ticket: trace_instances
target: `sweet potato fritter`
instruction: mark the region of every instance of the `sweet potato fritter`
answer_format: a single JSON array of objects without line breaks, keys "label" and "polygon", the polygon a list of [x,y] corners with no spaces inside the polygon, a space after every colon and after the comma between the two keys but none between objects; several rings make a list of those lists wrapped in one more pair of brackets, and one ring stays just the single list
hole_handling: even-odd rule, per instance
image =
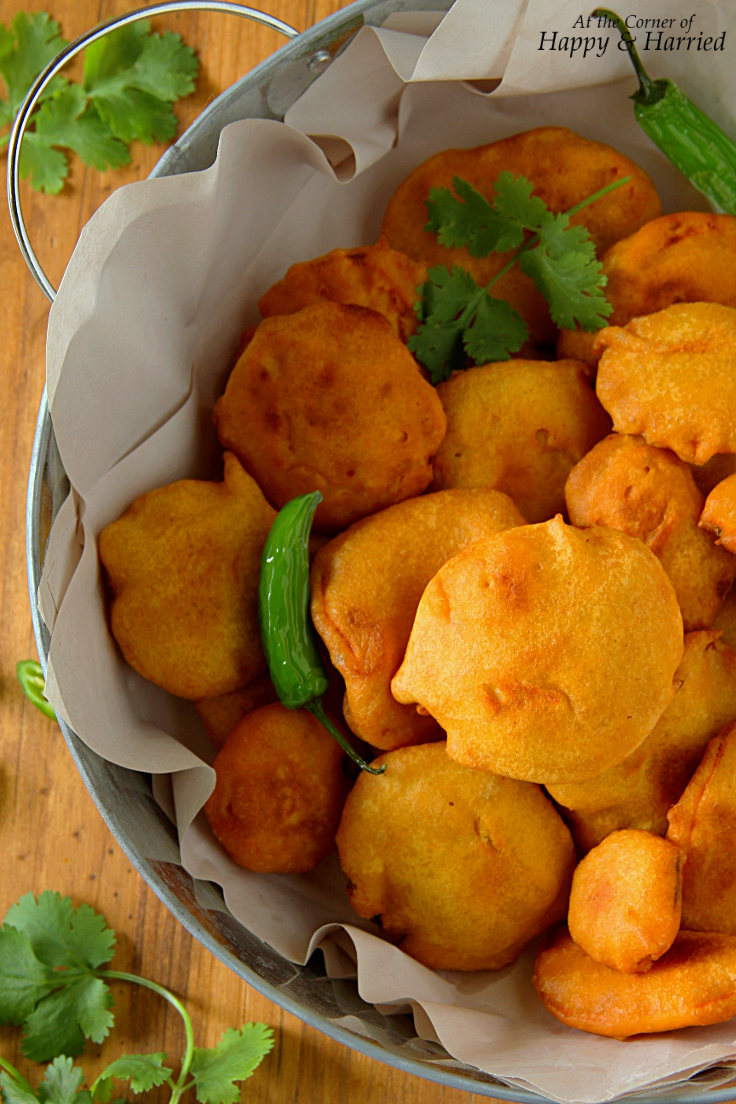
[{"label": "sweet potato fritter", "polygon": [[680,928],[683,854],[677,846],[647,831],[625,830],[612,833],[588,854],[577,866],[574,874],[569,904],[568,925],[572,940],[596,961],[626,973],[643,973],[670,948]]},{"label": "sweet potato fritter", "polygon": [[711,626],[722,601],[736,577],[736,558],[716,546],[716,541],[697,526],[703,507],[703,497],[696,487],[690,469],[673,452],[648,445],[641,437],[612,434],[593,448],[572,470],[564,489],[570,520],[576,526],[607,525],[642,540],[659,559],[672,583],[680,605],[686,632]]},{"label": "sweet potato fritter", "polygon": [[527,942],[565,914],[575,854],[570,834],[552,805],[538,786],[463,767],[447,757],[444,742],[397,749],[374,760],[374,765],[387,764],[383,776],[361,774],[347,800],[337,837],[341,866],[350,881],[348,891],[353,908],[361,916],[379,919],[382,929],[401,949],[431,969],[468,970],[498,969],[513,961]]},{"label": "sweet potato fritter", "polygon": [[736,719],[736,653],[721,637],[718,630],[688,633],[684,640],[684,656],[674,675],[675,696],[645,741],[619,764],[588,781],[548,786],[551,797],[569,811],[565,814],[579,849],[586,851],[600,843],[608,834],[619,829],[638,828],[665,835],[668,827],[667,812],[679,799],[702,757],[709,742],[726,723]]},{"label": "sweet potato fritter", "polygon": [[517,359],[478,367],[454,374],[449,381],[436,388],[447,416],[447,433],[434,460],[434,488],[489,487],[509,495],[529,522],[546,521],[565,508],[564,483],[573,466],[611,429],[610,419],[598,401],[581,364],[574,361],[547,362]]},{"label": "sweet potato fritter", "polygon": [[705,530],[714,534],[717,539],[717,543],[730,553],[736,563],[736,530],[736,474],[729,477],[715,487],[708,496],[700,520],[700,526]]},{"label": "sweet potato fritter", "polygon": [[736,936],[681,930],[670,949],[645,973],[627,974],[596,962],[574,943],[564,926],[545,940],[537,955],[533,982],[547,1011],[569,1026],[600,1035],[622,1039],[642,1033],[652,1033],[723,1022],[736,1014]]},{"label": "sweet potato fritter", "polygon": [[447,562],[428,585],[421,599],[403,663],[392,683],[393,694],[401,703],[420,702],[447,732],[449,755],[466,765],[544,784],[585,780],[618,763],[643,742],[674,695],[673,676],[683,654],[682,621],[675,593],[658,560],[641,542],[609,528],[574,529],[557,517],[549,523],[515,528],[477,542]]},{"label": "sweet potato fritter", "polygon": [[[502,171],[525,176],[534,185],[534,191],[554,213],[566,211],[604,186],[620,178],[631,176],[630,182],[580,211],[570,222],[588,227],[599,255],[648,221],[661,215],[661,203],[650,178],[637,165],[611,147],[585,139],[562,127],[541,127],[474,149],[453,149],[440,152],[421,164],[404,180],[388,204],[381,232],[391,246],[430,266],[460,266],[470,272],[479,284],[486,285],[508,261],[511,255],[494,253],[485,258],[474,257],[464,248],[446,249],[425,227],[427,220],[426,200],[432,187],[451,188],[454,176],[461,177],[488,199],[493,198],[495,182]],[[494,285],[493,295],[508,300],[527,322],[531,334],[523,355],[549,355],[558,331],[551,320],[547,303],[517,264]]]},{"label": "sweet potato fritter", "polygon": [[324,497],[315,514],[315,528],[328,532],[340,530],[364,516],[421,493],[432,479],[431,459],[445,434],[446,419],[437,393],[422,377],[414,360],[383,315],[366,308],[321,301],[291,315],[268,318],[261,325],[230,376],[224,396],[217,402],[213,416],[222,445],[233,450],[258,482],[270,502],[279,509],[294,496],[320,489]]},{"label": "sweet potato fritter", "polygon": [[736,309],[713,303],[675,304],[660,312],[631,320],[625,328],[608,327],[597,334],[597,345],[604,350],[600,361],[596,385],[597,397],[613,418],[615,432],[643,435],[648,444],[671,449],[684,461],[702,465],[717,453],[736,453]]},{"label": "sweet potato fritter", "polygon": [[261,297],[258,304],[262,317],[291,314],[311,304],[325,300],[345,304],[353,304],[374,309],[387,318],[402,341],[406,342],[417,329],[419,322],[414,307],[421,294],[421,288],[426,279],[426,266],[391,248],[382,238],[377,244],[345,250],[338,249],[309,261],[291,266],[284,277]]},{"label": "sweet potato fritter", "polygon": [[107,526],[99,537],[99,553],[110,583],[110,627],[128,663],[143,676],[177,696],[195,700],[229,693],[253,681],[267,667],[260,640],[257,605],[261,552],[276,514],[234,455],[225,453],[224,483],[183,480],[140,496],[120,519]]}]

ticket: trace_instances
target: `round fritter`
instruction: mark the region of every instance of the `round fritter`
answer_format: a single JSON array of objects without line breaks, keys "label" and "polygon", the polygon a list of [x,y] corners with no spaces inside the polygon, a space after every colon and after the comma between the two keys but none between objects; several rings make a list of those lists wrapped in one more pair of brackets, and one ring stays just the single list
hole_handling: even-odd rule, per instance
[{"label": "round fritter", "polygon": [[269,672],[267,670],[246,687],[228,694],[202,699],[194,703],[195,707],[204,725],[208,738],[219,749],[223,746],[227,737],[235,725],[247,714],[260,707],[277,702],[278,696],[271,681]]},{"label": "round fritter", "polygon": [[565,814],[579,849],[584,852],[597,845],[610,833],[619,829],[638,828],[665,835],[668,827],[667,812],[679,799],[702,757],[709,742],[726,723],[736,719],[736,652],[721,638],[718,630],[688,633],[684,639],[684,656],[674,675],[675,696],[645,741],[619,764],[588,781],[548,786],[551,796],[569,812]]},{"label": "round fritter", "polygon": [[604,351],[600,361],[596,385],[597,397],[613,418],[616,432],[643,435],[648,444],[671,449],[684,461],[702,465],[717,453],[736,453],[736,309],[713,303],[675,304],[660,312],[631,320],[625,328],[609,327],[599,332],[597,340]]},{"label": "round fritter", "polygon": [[682,922],[684,927],[697,931],[724,932],[736,937],[736,850],[733,843],[736,838],[736,721],[732,721],[710,743],[702,760],[680,800],[668,813],[669,825],[667,837],[686,853],[687,861],[683,876]]},{"label": "round fritter", "polygon": [[515,528],[477,542],[447,562],[428,585],[421,600],[403,664],[392,682],[392,691],[400,703],[419,702],[448,733],[447,752],[461,764],[541,783],[581,781],[621,761],[645,739],[674,695],[673,676],[683,653],[682,620],[674,591],[658,560],[641,542],[609,528],[595,527],[582,531],[564,524],[560,515],[549,523]]},{"label": "round fritter", "polygon": [[372,308],[387,318],[404,343],[415,331],[419,323],[414,307],[421,294],[421,287],[426,279],[426,266],[389,247],[383,239],[376,244],[346,250],[338,249],[309,261],[291,266],[283,279],[268,290],[257,303],[263,317],[291,314],[309,305],[323,300]]},{"label": "round fritter", "polygon": [[366,308],[323,301],[290,315],[271,317],[262,323],[230,376],[225,393],[215,406],[214,417],[221,443],[235,452],[260,485],[269,501],[279,509],[293,497],[319,489],[325,499],[316,510],[315,527],[323,531],[337,531],[366,515],[423,492],[432,478],[431,460],[445,433],[446,419],[435,390],[422,377],[414,360],[383,315]]},{"label": "round fritter", "polygon": [[[502,171],[530,179],[537,194],[554,213],[566,211],[612,181],[628,176],[632,180],[579,212],[570,222],[588,227],[600,256],[616,241],[633,233],[644,223],[661,215],[661,203],[649,176],[614,148],[584,139],[565,128],[545,127],[527,131],[488,145],[470,149],[447,149],[419,165],[402,183],[388,204],[381,232],[391,246],[428,265],[462,266],[483,286],[507,263],[511,254],[494,253],[485,258],[474,257],[464,248],[447,249],[425,228],[427,221],[426,201],[433,187],[451,188],[455,175],[465,180],[489,200],[493,198],[495,182]],[[524,317],[530,329],[529,351],[547,348],[556,340],[557,330],[551,320],[547,304],[532,282],[516,265],[494,285],[493,295],[508,300]]]},{"label": "round fritter", "polygon": [[[675,303],[712,302],[736,307],[736,220],[733,216],[699,212],[682,212],[651,219],[635,232],[612,245],[602,258],[602,268],[607,280],[605,294],[613,309],[608,321],[611,326],[624,326],[633,318],[657,312]],[[594,368],[601,355],[595,344],[595,334],[561,329],[556,352],[561,357],[573,357],[584,361]]]},{"label": "round fritter", "polygon": [[277,702],[249,713],[234,727],[213,763],[217,778],[215,789],[203,808],[212,831],[234,861],[249,870],[267,873],[296,873],[310,871],[335,847],[335,837],[349,784],[343,769],[344,755],[341,748],[314,716],[306,710],[287,710]]},{"label": "round fritter", "polygon": [[462,767],[448,757],[443,742],[398,749],[374,760],[388,769],[380,776],[361,774],[347,800],[337,836],[341,867],[350,880],[348,891],[353,908],[361,916],[378,919],[385,934],[398,943],[402,950],[430,968],[456,970],[498,969],[513,961],[527,942],[564,916],[575,857],[571,836],[550,801],[537,786]]},{"label": "round fritter", "polygon": [[572,470],[565,487],[565,496],[570,519],[575,526],[606,525],[641,539],[658,558],[672,583],[680,605],[686,632],[711,626],[722,601],[736,577],[736,557],[717,547],[715,539],[698,526],[704,499],[696,486],[689,467],[672,452],[648,445],[641,437],[613,434],[595,446]]},{"label": "round fritter", "polygon": [[732,559],[736,562],[736,526],[736,474],[730,476],[713,489],[708,496],[700,520],[700,525],[702,529],[714,534],[719,544],[732,555]]},{"label": "round fritter", "polygon": [[611,429],[610,419],[599,403],[580,363],[573,361],[548,362],[518,359],[473,368],[457,373],[436,388],[447,416],[447,433],[434,460],[434,485],[437,489],[456,487],[489,487],[503,492],[511,497],[529,522],[546,521],[565,508],[564,484],[573,466]]},{"label": "round fritter", "polygon": [[680,928],[683,853],[673,844],[652,833],[636,830],[625,830],[612,833],[579,863],[574,873],[568,911],[568,927],[573,941],[597,962],[627,973],[643,973],[670,948]]},{"label": "round fritter", "polygon": [[477,539],[526,522],[509,498],[499,492],[482,490],[449,490],[412,499],[360,521],[325,546],[313,562],[311,577],[313,621],[346,685],[345,719],[359,737],[377,748],[389,749],[440,738],[442,732],[434,719],[394,700],[389,684],[402,662],[420,598],[426,586],[446,560]]},{"label": "round fritter", "polygon": [[596,962],[574,943],[564,926],[545,940],[537,956],[533,981],[545,1009],[565,1024],[595,1034],[621,1039],[642,1033],[655,1033],[686,1027],[724,1022],[736,1014],[736,936],[680,930],[670,950],[645,973],[627,974]]},{"label": "round fritter", "polygon": [[110,595],[110,628],[127,661],[142,676],[178,696],[194,700],[229,693],[252,682],[267,667],[260,641],[257,605],[261,552],[276,514],[234,455],[225,453],[224,483],[183,480],[140,496],[120,519],[107,526],[99,536],[99,555],[107,573]]}]

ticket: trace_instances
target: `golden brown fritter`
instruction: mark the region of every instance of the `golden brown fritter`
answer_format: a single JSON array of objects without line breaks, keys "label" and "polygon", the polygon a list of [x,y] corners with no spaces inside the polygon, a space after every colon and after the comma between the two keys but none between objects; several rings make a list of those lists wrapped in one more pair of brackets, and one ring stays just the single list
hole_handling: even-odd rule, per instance
[{"label": "golden brown fritter", "polygon": [[609,528],[597,527],[582,531],[564,524],[560,515],[549,523],[519,527],[479,541],[447,562],[428,585],[421,599],[403,664],[392,682],[392,693],[402,703],[420,702],[447,732],[449,755],[465,765],[542,783],[581,781],[617,764],[643,742],[674,695],[672,679],[683,652],[682,620],[674,591],[658,560],[641,542]]},{"label": "golden brown fritter", "polygon": [[213,764],[217,777],[215,789],[203,807],[212,831],[234,861],[249,870],[268,873],[296,873],[309,871],[334,849],[336,833],[349,784],[343,769],[344,752],[317,719],[305,710],[287,710],[277,702],[248,713],[231,732]]},{"label": "golden brown fritter", "polygon": [[[588,227],[600,256],[614,243],[662,213],[659,198],[648,175],[616,149],[585,139],[562,127],[541,127],[474,149],[450,149],[435,155],[417,167],[398,188],[388,205],[381,230],[390,245],[428,266],[462,266],[483,286],[504,267],[511,255],[494,253],[486,258],[475,258],[465,249],[445,249],[425,227],[427,220],[426,200],[432,187],[451,187],[455,175],[468,182],[489,200],[493,198],[495,182],[502,171],[524,176],[534,184],[534,191],[554,213],[566,211],[604,186],[629,175],[630,182],[580,211],[570,222]],[[494,285],[493,295],[508,300],[524,317],[531,332],[525,356],[536,350],[548,354],[557,334],[546,303],[531,281],[516,265]]]},{"label": "golden brown fritter", "polygon": [[736,722],[732,721],[711,741],[699,766],[678,803],[668,812],[669,826],[667,837],[687,854],[687,862],[683,875],[683,895],[682,918],[683,926],[694,931],[723,932],[736,936],[736,768]]},{"label": "golden brown fritter", "polygon": [[579,849],[586,851],[600,843],[610,832],[627,828],[645,829],[664,836],[668,830],[667,811],[678,801],[704,753],[708,743],[727,722],[736,719],[736,652],[721,639],[718,630],[692,632],[685,636],[683,658],[674,675],[675,696],[646,740],[619,764],[584,782],[548,786],[551,796],[569,811],[565,814]]},{"label": "golden brown fritter", "polygon": [[736,453],[736,309],[714,303],[676,304],[654,314],[634,319],[623,328],[611,326],[599,332],[597,342],[604,351],[600,361],[596,385],[597,397],[613,418],[615,432],[643,435],[648,444],[671,449],[684,461],[702,465],[717,453]]},{"label": "golden brown fritter", "polygon": [[142,495],[119,520],[105,527],[99,538],[99,556],[107,572],[110,594],[110,626],[127,662],[141,675],[174,694],[194,700],[229,693],[250,683],[267,667],[260,640],[257,605],[261,552],[276,514],[234,455],[225,453],[224,483],[183,480]]},{"label": "golden brown fritter", "polygon": [[712,624],[721,603],[736,577],[736,558],[717,547],[715,540],[698,527],[704,499],[696,487],[689,467],[670,451],[647,445],[643,438],[612,434],[593,448],[573,469],[566,483],[565,494],[570,521],[576,526],[607,525],[642,540],[658,558],[674,587],[683,617],[685,632],[706,628]]},{"label": "golden brown fritter", "polygon": [[338,249],[309,261],[291,266],[284,277],[261,297],[258,304],[262,317],[291,314],[311,304],[325,300],[345,304],[354,304],[374,309],[387,318],[402,341],[406,342],[415,331],[419,323],[414,308],[421,295],[421,288],[426,279],[426,266],[391,248],[382,238],[377,244],[345,250]]},{"label": "golden brown fritter", "polygon": [[350,881],[347,892],[358,915],[379,919],[384,932],[408,954],[432,969],[469,970],[497,969],[513,961],[528,941],[565,915],[575,852],[568,829],[538,786],[459,766],[446,755],[444,742],[397,749],[373,761],[388,768],[382,776],[361,774],[348,798],[337,837],[341,866]]},{"label": "golden brown fritter", "polygon": [[296,496],[319,489],[325,499],[316,510],[315,527],[322,532],[340,530],[362,517],[423,492],[432,478],[431,460],[445,433],[446,419],[436,392],[422,377],[413,358],[383,316],[366,308],[321,302],[290,315],[266,319],[239,360],[213,413],[221,443],[235,452],[277,509]]},{"label": "golden brown fritter", "polygon": [[508,494],[530,522],[546,521],[565,508],[564,483],[573,466],[609,431],[612,423],[595,396],[582,365],[573,361],[548,362],[518,359],[476,367],[456,374],[436,388],[447,416],[447,432],[433,463],[435,488],[468,487],[490,487]]},{"label": "golden brown fritter", "polygon": [[[605,295],[614,308],[608,322],[613,326],[624,326],[634,318],[658,312],[675,303],[714,302],[736,308],[736,220],[733,216],[699,212],[682,212],[651,219],[635,232],[612,245],[602,258],[602,268],[607,280]],[[601,352],[595,348],[595,334],[562,329],[559,334],[557,356],[577,358],[596,368]]]},{"label": "golden brown fritter", "polygon": [[729,477],[715,487],[708,496],[700,520],[700,526],[706,531],[715,535],[718,544],[723,546],[736,562],[736,526],[736,474]]},{"label": "golden brown fritter", "polygon": [[267,670],[247,686],[234,692],[216,697],[206,698],[195,702],[195,707],[204,725],[207,735],[216,748],[220,749],[235,725],[247,714],[258,708],[279,701]]},{"label": "golden brown fritter", "polygon": [[569,932],[575,943],[597,962],[626,973],[644,973],[671,947],[680,927],[683,854],[677,846],[647,831],[625,830],[612,833],[579,863],[574,873],[568,912]]},{"label": "golden brown fritter", "polygon": [[391,695],[390,684],[403,659],[419,601],[427,584],[446,560],[475,540],[525,522],[511,500],[499,492],[482,490],[449,490],[409,500],[356,523],[322,549],[314,561],[311,574],[312,618],[346,684],[345,717],[353,732],[373,746],[386,749],[441,738],[441,729],[430,715],[418,713],[413,706],[401,705]]},{"label": "golden brown fritter", "polygon": [[670,950],[645,973],[627,974],[596,962],[572,941],[564,926],[545,940],[537,955],[533,982],[545,1008],[564,1024],[595,1034],[621,1039],[642,1033],[652,1033],[723,1022],[736,1014],[736,936],[680,930]]}]

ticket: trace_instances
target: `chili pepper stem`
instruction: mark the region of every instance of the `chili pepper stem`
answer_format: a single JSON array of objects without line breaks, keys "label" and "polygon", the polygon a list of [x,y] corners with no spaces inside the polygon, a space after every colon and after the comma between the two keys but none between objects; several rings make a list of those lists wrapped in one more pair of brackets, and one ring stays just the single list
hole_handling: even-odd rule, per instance
[{"label": "chili pepper stem", "polygon": [[385,764],[378,768],[371,767],[353,748],[330,720],[322,706],[321,699],[316,699],[303,707],[315,716],[350,758],[363,770],[374,775],[380,775],[387,769]]},{"label": "chili pepper stem", "polygon": [[631,34],[621,17],[607,9],[597,8],[590,14],[594,17],[605,18],[615,26],[618,30],[627,46],[630,58],[640,84],[639,95],[643,104],[654,102],[661,97],[661,92],[657,87],[657,82],[652,81],[644,68],[637,51]]}]

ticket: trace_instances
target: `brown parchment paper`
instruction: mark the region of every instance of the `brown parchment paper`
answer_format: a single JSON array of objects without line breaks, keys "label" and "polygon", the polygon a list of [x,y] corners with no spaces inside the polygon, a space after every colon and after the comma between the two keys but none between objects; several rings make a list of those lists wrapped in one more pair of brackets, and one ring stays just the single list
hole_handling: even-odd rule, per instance
[{"label": "brown parchment paper", "polygon": [[[705,202],[655,149],[634,122],[629,96],[636,84],[614,32],[604,53],[539,51],[540,34],[599,35],[572,27],[582,11],[572,3],[543,0],[458,0],[446,15],[396,15],[381,29],[366,27],[290,110],[284,123],[248,119],[223,130],[216,163],[206,172],[140,182],[115,192],[84,228],[48,321],[47,390],[57,442],[72,489],[52,528],[39,594],[40,610],[52,633],[46,693],[59,713],[91,748],[115,763],[156,775],[155,790],[178,824],[183,864],[193,876],[220,884],[229,908],[248,928],[288,958],[301,964],[320,946],[331,974],[356,970],[360,994],[383,1011],[413,1008],[418,1033],[442,1043],[452,1055],[516,1085],[564,1101],[591,1102],[683,1079],[698,1071],[736,1059],[736,1022],[623,1043],[567,1029],[544,1011],[531,985],[533,947],[505,971],[447,975],[429,971],[389,944],[351,911],[335,855],[303,876],[255,875],[235,866],[209,832],[201,807],[213,788],[212,751],[192,706],[147,683],[126,666],[108,632],[96,545],[97,534],[143,492],[183,477],[221,477],[221,460],[210,417],[242,328],[257,321],[256,299],[294,263],[332,249],[376,241],[386,201],[406,174],[426,157],[448,146],[472,146],[539,125],[563,125],[622,150],[652,174],[666,210],[705,209]],[[652,76],[670,75],[735,134],[736,13],[734,4],[696,1],[696,31],[727,35],[722,54],[645,53]],[[643,0],[637,16],[690,17],[693,7]],[[503,79],[495,93],[466,82]],[[712,1073],[713,1085],[730,1078],[729,1069]]]}]

